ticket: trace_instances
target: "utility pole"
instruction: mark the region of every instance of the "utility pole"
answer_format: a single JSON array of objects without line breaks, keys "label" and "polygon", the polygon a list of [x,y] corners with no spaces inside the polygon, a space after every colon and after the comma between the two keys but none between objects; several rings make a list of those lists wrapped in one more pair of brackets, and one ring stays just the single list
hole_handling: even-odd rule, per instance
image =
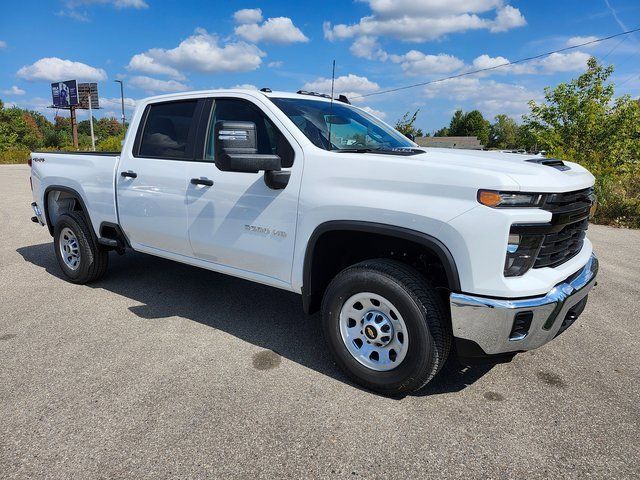
[{"label": "utility pole", "polygon": [[92,147],[92,151],[95,151],[95,143],[94,128],[93,124],[92,107],[92,98],[91,83],[89,83],[88,104],[89,116],[90,128]]},{"label": "utility pole", "polygon": [[70,117],[71,121],[72,133],[73,145],[76,150],[78,149],[78,134],[77,127],[76,108],[73,104],[69,107],[70,109]]},{"label": "utility pole", "polygon": [[125,109],[124,106],[124,98],[123,81],[121,80],[115,80],[115,82],[120,84],[121,96],[121,100],[122,116],[121,114],[123,129],[127,128],[126,127]]}]

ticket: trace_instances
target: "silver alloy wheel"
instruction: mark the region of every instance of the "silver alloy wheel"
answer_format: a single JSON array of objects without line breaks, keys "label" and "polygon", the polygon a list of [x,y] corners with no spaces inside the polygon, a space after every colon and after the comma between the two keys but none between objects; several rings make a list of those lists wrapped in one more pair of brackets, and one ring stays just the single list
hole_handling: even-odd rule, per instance
[{"label": "silver alloy wheel", "polygon": [[81,259],[80,248],[78,240],[74,232],[68,227],[64,227],[59,236],[59,249],[63,260],[66,266],[72,270],[76,271],[79,267]]},{"label": "silver alloy wheel", "polygon": [[349,353],[362,365],[376,371],[387,371],[398,367],[406,356],[409,341],[407,329],[404,320],[394,305],[382,296],[368,292],[363,292],[352,296],[342,306],[339,319],[341,337]]}]

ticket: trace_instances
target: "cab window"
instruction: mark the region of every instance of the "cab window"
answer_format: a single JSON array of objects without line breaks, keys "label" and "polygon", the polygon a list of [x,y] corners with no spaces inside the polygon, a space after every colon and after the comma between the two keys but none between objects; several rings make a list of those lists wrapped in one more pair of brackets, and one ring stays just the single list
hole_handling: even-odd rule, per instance
[{"label": "cab window", "polygon": [[139,148],[138,155],[144,157],[174,159],[191,159],[193,147],[192,135],[195,128],[195,122],[194,118],[197,104],[197,100],[190,100],[153,104],[149,106]]},{"label": "cab window", "polygon": [[244,121],[253,122],[256,126],[257,154],[275,154],[281,157],[283,168],[292,167],[294,154],[292,147],[277,128],[259,107],[248,101],[240,99],[215,99],[210,118],[205,151],[205,160],[214,160],[215,144],[215,136],[213,132],[216,123],[220,121]]}]

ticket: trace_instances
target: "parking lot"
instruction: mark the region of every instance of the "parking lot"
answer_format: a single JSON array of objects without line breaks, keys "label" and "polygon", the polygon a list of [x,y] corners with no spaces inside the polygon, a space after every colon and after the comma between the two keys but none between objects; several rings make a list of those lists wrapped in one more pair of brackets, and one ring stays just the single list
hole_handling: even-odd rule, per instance
[{"label": "parking lot", "polygon": [[47,230],[29,221],[31,196],[27,166],[0,166],[0,470],[2,478],[188,478],[219,477],[506,478],[605,478],[637,478],[640,474],[640,343],[637,332],[640,307],[640,232],[592,225],[589,233],[600,259],[600,278],[584,314],[567,332],[542,349],[517,356],[512,363],[488,367],[463,368],[451,363],[422,394],[399,399],[384,398],[355,387],[336,369],[324,347],[318,316],[305,316],[297,295],[141,254],[111,255],[108,277],[90,286],[73,285],[62,279]]}]

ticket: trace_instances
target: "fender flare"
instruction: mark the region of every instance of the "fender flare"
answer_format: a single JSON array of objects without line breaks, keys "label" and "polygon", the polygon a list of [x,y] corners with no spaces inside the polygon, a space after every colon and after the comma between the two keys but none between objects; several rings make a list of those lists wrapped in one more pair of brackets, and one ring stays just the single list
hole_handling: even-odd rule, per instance
[{"label": "fender flare", "polygon": [[95,238],[97,238],[91,221],[89,212],[83,199],[80,193],[74,189],[69,187],[58,185],[49,185],[45,190],[43,196],[43,209],[48,230],[53,237],[54,233],[54,227],[50,221],[48,195],[53,191],[60,191],[71,195],[78,201],[91,228],[91,231]]},{"label": "fender flare", "polygon": [[313,277],[312,266],[317,241],[323,234],[333,231],[355,231],[383,235],[410,241],[421,245],[434,253],[442,263],[449,287],[451,291],[460,291],[461,287],[457,266],[451,253],[444,243],[432,236],[418,231],[396,226],[374,222],[342,220],[324,222],[316,227],[309,239],[306,249],[303,266],[303,284],[302,289],[303,305],[305,312],[310,313],[318,301],[318,295],[312,281]]}]

